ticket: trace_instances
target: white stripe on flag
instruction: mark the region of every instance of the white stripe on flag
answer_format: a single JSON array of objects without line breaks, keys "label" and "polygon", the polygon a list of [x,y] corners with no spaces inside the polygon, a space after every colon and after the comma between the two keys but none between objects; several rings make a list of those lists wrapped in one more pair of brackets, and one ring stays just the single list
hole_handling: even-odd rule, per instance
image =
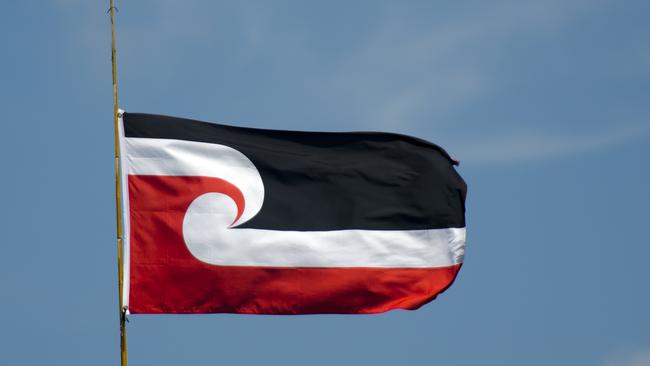
[{"label": "white stripe on flag", "polygon": [[290,267],[358,267],[415,268],[444,267],[460,263],[464,252],[465,228],[456,228],[421,230],[346,230],[324,231],[283,231],[228,227],[236,214],[236,206],[229,196],[219,193],[206,193],[194,200],[186,212],[183,224],[183,234],[186,245],[192,254],[201,261],[217,265]]},{"label": "white stripe on flag", "polygon": [[[345,230],[323,231],[287,231],[241,228],[233,228],[231,224],[237,213],[236,205],[229,196],[219,193],[205,193],[194,200],[186,212],[183,222],[183,236],[188,249],[197,259],[211,264],[229,266],[316,267],[350,267],[417,268],[443,267],[461,263],[463,258],[466,228],[453,228],[422,230]],[[214,177],[224,179],[238,187],[243,193],[246,203],[245,211],[236,224],[241,224],[254,216],[262,206],[264,195],[264,187],[259,173],[250,160],[238,151],[223,145],[167,139],[125,138],[128,169],[128,174],[139,175],[193,176]]]}]

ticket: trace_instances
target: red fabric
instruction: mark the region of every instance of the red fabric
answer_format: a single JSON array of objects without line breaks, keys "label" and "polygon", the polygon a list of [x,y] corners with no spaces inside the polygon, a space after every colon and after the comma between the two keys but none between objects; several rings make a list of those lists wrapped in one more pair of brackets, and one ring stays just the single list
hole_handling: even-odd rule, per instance
[{"label": "red fabric", "polygon": [[434,298],[452,284],[461,265],[439,268],[301,268],[218,266],[199,261],[187,249],[182,236],[182,222],[186,209],[195,198],[206,192],[220,192],[228,195],[236,202],[239,216],[243,212],[244,202],[241,192],[231,184],[218,178],[169,176],[128,176],[130,203],[130,292],[129,309],[131,313],[225,313],[273,314],[346,313],[377,313],[395,309],[415,309]]}]

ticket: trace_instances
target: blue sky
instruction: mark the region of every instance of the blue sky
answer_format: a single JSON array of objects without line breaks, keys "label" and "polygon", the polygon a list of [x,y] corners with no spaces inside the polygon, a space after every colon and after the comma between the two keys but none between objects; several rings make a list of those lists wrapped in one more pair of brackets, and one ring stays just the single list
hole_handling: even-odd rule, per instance
[{"label": "blue sky", "polygon": [[[249,365],[260,364],[287,365],[545,365],[650,366],[650,241],[648,235],[650,188],[650,3],[646,1],[384,1],[350,2],[149,0],[136,2],[118,1],[118,69],[121,106],[128,111],[166,114],[266,128],[317,130],[384,130],[415,135],[440,144],[462,163],[458,169],[468,183],[468,244],[465,265],[455,285],[434,302],[415,312],[398,311],[376,316],[326,316],[275,317],[223,315],[181,316],[132,316],[128,329],[131,365]],[[107,1],[58,0],[45,2],[10,1],[3,4],[1,73],[4,139],[0,156],[5,172],[0,183],[3,192],[0,339],[3,360],[8,364],[70,364],[115,365],[118,361],[117,293],[114,222],[112,109]]]}]

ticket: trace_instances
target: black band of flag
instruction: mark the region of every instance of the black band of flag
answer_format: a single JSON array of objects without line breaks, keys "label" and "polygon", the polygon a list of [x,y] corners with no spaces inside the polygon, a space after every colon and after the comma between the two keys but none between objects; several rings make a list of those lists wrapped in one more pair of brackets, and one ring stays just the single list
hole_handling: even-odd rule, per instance
[{"label": "black band of flag", "polygon": [[369,132],[339,133],[285,131],[235,127],[164,116],[135,113],[124,113],[124,133],[127,138],[173,139],[226,145],[240,151],[250,159],[260,172],[266,193],[263,207],[257,215],[239,227],[259,229],[317,231],[355,229],[378,230],[409,230],[465,227],[464,202],[466,194],[466,184],[453,168],[454,162],[441,147],[420,139],[398,134]]}]

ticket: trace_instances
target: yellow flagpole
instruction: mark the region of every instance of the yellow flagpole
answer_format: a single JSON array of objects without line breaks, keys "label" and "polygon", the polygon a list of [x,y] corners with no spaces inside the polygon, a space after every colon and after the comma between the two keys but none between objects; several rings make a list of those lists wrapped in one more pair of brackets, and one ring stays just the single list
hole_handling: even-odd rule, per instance
[{"label": "yellow flagpole", "polygon": [[122,205],[121,198],[121,179],[119,157],[120,159],[119,138],[119,115],[117,90],[116,61],[115,20],[115,11],[114,0],[110,0],[110,6],[109,10],[110,14],[111,32],[111,57],[112,69],[113,99],[114,105],[113,109],[114,131],[115,161],[115,185],[117,233],[117,250],[118,272],[119,311],[120,337],[121,365],[128,366],[127,342],[126,337],[126,308],[124,307],[123,296],[123,240]]}]

